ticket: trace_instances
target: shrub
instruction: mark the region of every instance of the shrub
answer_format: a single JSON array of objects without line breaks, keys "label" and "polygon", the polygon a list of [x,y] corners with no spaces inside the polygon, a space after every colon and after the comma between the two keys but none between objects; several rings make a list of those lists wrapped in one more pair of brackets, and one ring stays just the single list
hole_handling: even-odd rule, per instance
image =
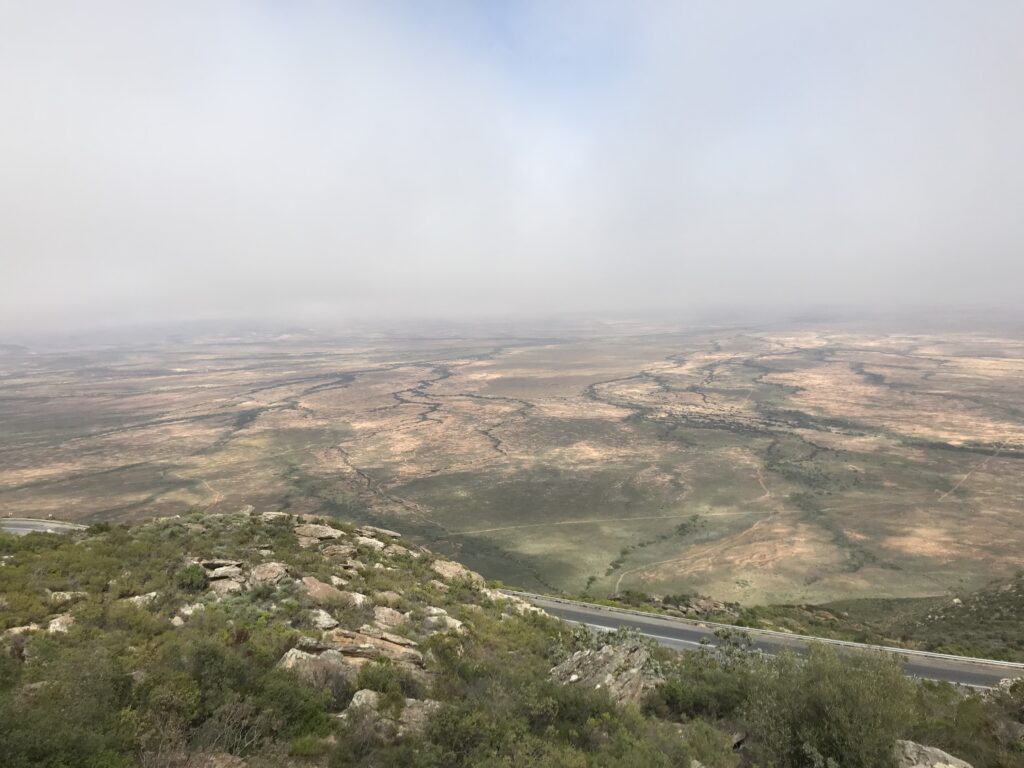
[{"label": "shrub", "polygon": [[861,653],[840,656],[834,648],[820,644],[811,644],[806,660],[787,654],[752,666],[753,690],[742,712],[754,741],[753,748],[761,763],[782,768],[840,765],[844,768],[883,768],[894,763],[893,744],[914,720],[914,685],[903,675],[898,659],[889,655]]},{"label": "shrub", "polygon": [[198,592],[203,590],[207,587],[208,581],[207,575],[205,569],[201,566],[197,564],[191,564],[179,570],[175,576],[175,583],[178,588],[187,592]]}]

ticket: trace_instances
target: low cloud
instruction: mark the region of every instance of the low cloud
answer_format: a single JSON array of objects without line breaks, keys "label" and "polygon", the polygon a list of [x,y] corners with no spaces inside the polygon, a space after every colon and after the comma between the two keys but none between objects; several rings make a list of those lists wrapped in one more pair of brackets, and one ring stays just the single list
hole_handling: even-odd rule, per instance
[{"label": "low cloud", "polygon": [[730,3],[523,3],[503,4],[106,2],[41,4],[0,3],[0,327],[11,331],[204,318],[375,318],[576,312],[684,312],[726,307],[786,308],[1016,305],[1021,298],[1024,182],[1024,52],[1017,39],[1024,17],[1020,3]]}]

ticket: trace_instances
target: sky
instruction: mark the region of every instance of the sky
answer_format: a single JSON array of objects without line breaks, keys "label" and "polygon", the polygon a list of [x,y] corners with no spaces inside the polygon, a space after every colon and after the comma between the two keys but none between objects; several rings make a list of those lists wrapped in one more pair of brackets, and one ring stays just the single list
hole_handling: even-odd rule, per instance
[{"label": "sky", "polygon": [[881,2],[678,0],[500,2],[64,1],[0,0],[0,334],[226,318],[313,322],[529,315],[728,312],[741,309],[771,312],[1024,306],[1024,4],[1018,0]]}]

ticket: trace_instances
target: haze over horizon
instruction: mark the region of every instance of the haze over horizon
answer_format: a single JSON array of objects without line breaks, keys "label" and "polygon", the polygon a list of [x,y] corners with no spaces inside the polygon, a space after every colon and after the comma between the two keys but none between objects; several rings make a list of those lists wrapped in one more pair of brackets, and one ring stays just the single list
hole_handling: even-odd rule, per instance
[{"label": "haze over horizon", "polygon": [[729,2],[382,3],[0,3],[0,334],[231,317],[272,319],[460,317],[530,313],[711,312],[723,308],[795,313],[833,307],[894,311],[941,307],[1020,307],[1024,277],[1024,98],[1024,4],[782,2],[771,7]]}]

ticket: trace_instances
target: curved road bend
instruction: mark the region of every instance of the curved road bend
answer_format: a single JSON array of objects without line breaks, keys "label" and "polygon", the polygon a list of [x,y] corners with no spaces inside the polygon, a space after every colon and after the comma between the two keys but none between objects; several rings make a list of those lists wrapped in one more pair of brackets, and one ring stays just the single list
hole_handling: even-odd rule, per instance
[{"label": "curved road bend", "polygon": [[23,518],[0,518],[0,530],[17,535],[25,535],[32,532],[67,533],[77,530],[83,530],[87,526],[55,520],[46,520]]},{"label": "curved road bend", "polygon": [[[599,630],[613,630],[623,626],[633,628],[662,645],[677,650],[694,650],[704,643],[717,644],[718,639],[713,632],[724,625],[709,626],[700,622],[640,613],[584,603],[554,599],[529,593],[514,592],[552,615],[573,623],[583,624]],[[903,668],[905,675],[978,687],[994,687],[1001,679],[1024,676],[1024,664],[906,651],[899,649],[886,649],[904,654]],[[805,651],[810,642],[829,643],[854,652],[858,649],[872,649],[868,645],[755,630],[743,627],[732,627],[750,635],[756,648],[771,655],[788,648],[798,653]]]}]

